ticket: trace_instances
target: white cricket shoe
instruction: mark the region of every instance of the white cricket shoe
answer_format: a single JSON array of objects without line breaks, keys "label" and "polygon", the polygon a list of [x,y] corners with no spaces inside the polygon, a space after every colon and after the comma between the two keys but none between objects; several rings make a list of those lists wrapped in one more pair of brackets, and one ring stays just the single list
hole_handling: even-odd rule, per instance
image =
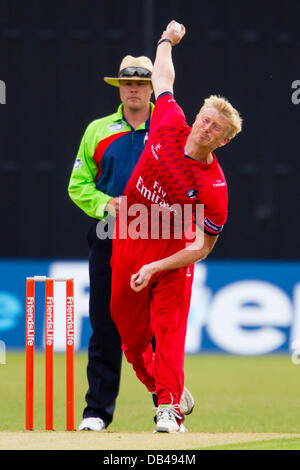
[{"label": "white cricket shoe", "polygon": [[[193,396],[189,390],[185,387],[184,387],[182,395],[180,401],[180,410],[183,415],[188,415],[192,413],[194,406],[194,400]],[[157,396],[156,392],[151,392],[154,405],[156,408],[158,405]]]},{"label": "white cricket shoe", "polygon": [[172,405],[166,406],[160,406],[157,408],[156,419],[156,423],[155,432],[168,433],[174,433],[179,431],[180,427],[177,422],[176,418],[180,419],[181,417],[177,410],[176,411],[176,406]]},{"label": "white cricket shoe", "polygon": [[188,432],[188,430],[184,425],[182,422],[179,428],[179,432],[178,430],[179,433],[184,433]]},{"label": "white cricket shoe", "polygon": [[182,397],[181,395],[180,404],[180,410],[183,415],[188,415],[192,413],[194,406],[194,400],[193,396],[189,390],[185,387],[184,386]]},{"label": "white cricket shoe", "polygon": [[101,431],[105,430],[105,424],[103,420],[101,418],[97,417],[91,417],[89,418],[84,418],[80,424],[78,428],[78,431]]}]

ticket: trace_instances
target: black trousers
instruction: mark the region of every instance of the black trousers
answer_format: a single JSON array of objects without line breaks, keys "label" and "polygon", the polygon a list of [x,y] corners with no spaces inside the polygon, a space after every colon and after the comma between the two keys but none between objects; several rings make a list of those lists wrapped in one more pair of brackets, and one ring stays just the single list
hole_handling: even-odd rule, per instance
[{"label": "black trousers", "polygon": [[88,233],[90,290],[89,309],[90,321],[92,329],[92,334],[89,342],[88,355],[87,375],[89,386],[86,396],[87,405],[83,413],[83,418],[92,417],[101,417],[107,427],[113,419],[116,401],[119,390],[122,356],[120,336],[115,325],[111,319],[110,312],[111,282],[111,271],[110,262],[112,251],[112,240],[108,238],[104,240],[98,238],[96,234],[96,229],[98,221],[95,220]]}]

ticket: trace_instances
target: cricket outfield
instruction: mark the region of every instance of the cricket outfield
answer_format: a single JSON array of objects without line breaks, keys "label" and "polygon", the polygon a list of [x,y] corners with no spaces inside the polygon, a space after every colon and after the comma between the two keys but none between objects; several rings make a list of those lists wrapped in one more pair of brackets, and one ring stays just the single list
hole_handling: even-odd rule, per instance
[{"label": "cricket outfield", "polygon": [[[44,358],[43,353],[37,353],[35,363],[35,431],[24,431],[25,389],[25,354],[7,351],[6,365],[0,365],[0,381],[1,385],[0,400],[0,449],[122,449],[171,449],[175,450],[192,449],[300,449],[300,365],[294,365],[288,355],[279,355],[255,357],[246,357],[214,355],[197,355],[186,356],[185,367],[186,384],[195,396],[195,408],[192,414],[186,418],[185,423],[190,432],[169,435],[152,433],[154,426],[153,417],[155,412],[149,394],[137,379],[131,368],[124,358],[120,391],[114,421],[106,432],[99,433],[83,432],[65,432],[65,354],[56,354],[54,361],[54,422],[55,432],[44,432],[44,393],[45,389]],[[87,387],[86,374],[86,353],[76,353],[75,358],[75,409],[76,427],[80,422]]]}]

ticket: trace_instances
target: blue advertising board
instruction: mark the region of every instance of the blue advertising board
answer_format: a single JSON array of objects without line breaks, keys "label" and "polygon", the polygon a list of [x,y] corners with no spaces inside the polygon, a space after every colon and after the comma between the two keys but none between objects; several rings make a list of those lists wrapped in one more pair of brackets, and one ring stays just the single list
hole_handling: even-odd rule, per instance
[{"label": "blue advertising board", "polygon": [[[287,353],[293,351],[293,347],[300,342],[300,262],[222,261],[207,261],[196,264],[195,274],[186,341],[186,354],[209,353],[223,353],[243,355],[258,355],[282,352]],[[40,261],[2,260],[0,264],[0,342],[5,344],[6,349],[25,349],[25,312],[26,278],[35,275],[44,275],[52,277],[73,277],[75,281],[75,350],[86,350],[91,331],[88,315],[89,282],[87,261],[45,260]],[[65,286],[58,282],[55,286],[55,305],[54,347],[57,352],[65,350]],[[42,349],[44,342],[44,284],[39,282],[36,287],[36,349]]]}]

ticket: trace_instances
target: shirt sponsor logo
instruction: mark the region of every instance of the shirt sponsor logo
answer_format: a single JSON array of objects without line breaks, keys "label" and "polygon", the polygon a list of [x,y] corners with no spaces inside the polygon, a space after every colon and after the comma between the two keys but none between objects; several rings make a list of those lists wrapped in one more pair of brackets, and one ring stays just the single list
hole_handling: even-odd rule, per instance
[{"label": "shirt sponsor logo", "polygon": [[152,143],[151,150],[151,151],[157,161],[159,158],[157,154],[157,153],[160,149],[161,148],[161,144],[159,143],[155,145],[153,144]]},{"label": "shirt sponsor logo", "polygon": [[215,224],[207,217],[205,217],[204,222],[204,226],[210,230],[210,231],[215,232],[219,232],[223,229],[223,225],[219,226]]},{"label": "shirt sponsor logo", "polygon": [[76,169],[80,168],[83,164],[80,158],[78,160],[77,158],[74,165],[74,169]]},{"label": "shirt sponsor logo", "polygon": [[121,130],[125,125],[125,123],[121,122],[117,122],[119,123],[114,123],[109,125],[109,130],[113,132]]},{"label": "shirt sponsor logo", "polygon": [[221,180],[217,180],[215,181],[217,182],[213,183],[213,187],[217,187],[224,186],[227,184],[223,181]]},{"label": "shirt sponsor logo", "polygon": [[141,193],[142,197],[143,196],[152,202],[156,204],[158,203],[161,204],[165,204],[164,199],[166,197],[166,193],[158,182],[156,180],[153,184],[153,188],[151,189],[148,188],[144,185],[143,178],[140,176],[136,185],[137,190]]},{"label": "shirt sponsor logo", "polygon": [[155,181],[153,184],[151,189],[147,188],[144,184],[143,178],[140,176],[136,185],[136,188],[144,198],[148,199],[152,203],[157,204],[161,207],[165,208],[171,212],[177,213],[176,209],[175,209],[172,204],[170,207],[170,204],[165,202],[165,198],[167,195],[166,190],[165,192],[159,182]]}]

